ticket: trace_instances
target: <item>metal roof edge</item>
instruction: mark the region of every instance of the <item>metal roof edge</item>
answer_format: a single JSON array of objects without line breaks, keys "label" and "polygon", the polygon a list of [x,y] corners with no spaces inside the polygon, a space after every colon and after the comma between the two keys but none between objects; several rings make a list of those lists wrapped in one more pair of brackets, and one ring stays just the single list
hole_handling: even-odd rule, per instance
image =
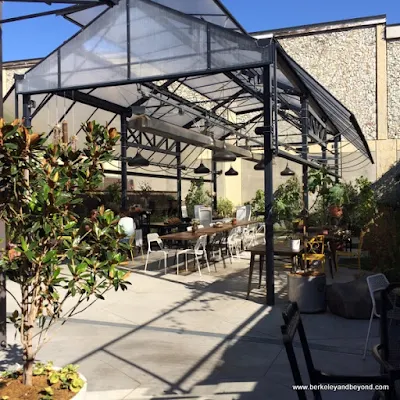
[{"label": "metal roof edge", "polygon": [[273,34],[276,38],[282,37],[305,34],[326,32],[333,30],[365,27],[380,24],[386,24],[386,14],[373,16],[342,20],[338,20],[319,23],[295,26],[262,31],[252,32],[249,34],[257,38],[261,38],[267,35]]}]

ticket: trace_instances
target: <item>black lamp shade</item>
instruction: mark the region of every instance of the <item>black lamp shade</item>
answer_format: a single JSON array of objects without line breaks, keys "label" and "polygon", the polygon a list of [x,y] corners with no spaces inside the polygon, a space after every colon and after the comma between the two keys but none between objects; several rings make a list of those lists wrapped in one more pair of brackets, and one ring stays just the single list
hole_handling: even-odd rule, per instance
[{"label": "black lamp shade", "polygon": [[260,160],[254,167],[254,170],[261,171],[263,171],[265,168],[264,159]]},{"label": "black lamp shade", "polygon": [[232,165],[229,170],[225,172],[225,176],[235,176],[239,175],[237,171],[233,169]]},{"label": "black lamp shade", "polygon": [[294,171],[293,171],[289,168],[288,163],[286,167],[283,171],[281,171],[280,175],[283,176],[293,176],[295,175]]},{"label": "black lamp shade", "polygon": [[134,158],[129,159],[128,164],[128,166],[133,167],[146,167],[150,165],[150,162],[144,158],[141,154],[138,153]]},{"label": "black lamp shade", "polygon": [[206,174],[210,173],[210,170],[201,162],[199,166],[198,167],[194,169],[194,173],[197,174]]},{"label": "black lamp shade", "polygon": [[213,160],[217,162],[234,162],[236,159],[236,155],[231,152],[224,149],[218,149],[220,150],[216,150],[213,155]]}]

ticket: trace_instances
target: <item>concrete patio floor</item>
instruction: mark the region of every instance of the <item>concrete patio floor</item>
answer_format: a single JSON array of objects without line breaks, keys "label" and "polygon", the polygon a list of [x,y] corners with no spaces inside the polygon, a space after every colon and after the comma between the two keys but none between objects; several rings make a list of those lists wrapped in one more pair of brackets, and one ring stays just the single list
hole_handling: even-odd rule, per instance
[{"label": "concrete patio floor", "polygon": [[[249,256],[244,253],[244,259],[217,265],[217,273],[211,265],[211,274],[204,268],[201,278],[197,272],[179,276],[172,267],[167,275],[153,263],[145,274],[140,257],[135,261],[130,278],[132,285],[127,292],[110,292],[105,301],[99,301],[85,312],[76,316],[63,326],[39,354],[41,361],[52,360],[56,366],[76,362],[89,382],[87,400],[192,399],[241,400],[266,399],[271,400],[296,399],[297,395],[292,389],[293,380],[280,334],[282,319],[281,313],[286,303],[286,270],[277,267],[276,276],[277,305],[271,308],[264,305],[265,287],[252,291],[250,300],[245,300],[248,274]],[[370,354],[364,362],[361,356],[369,322],[343,319],[328,313],[302,316],[316,366],[332,373],[377,374],[380,370]],[[371,399],[372,392],[323,392],[323,399]],[[14,341],[14,331],[9,327],[9,352],[3,352],[2,367],[17,361],[20,353]],[[352,279],[352,273],[343,269],[337,278],[342,280]],[[371,344],[377,342],[378,326],[376,320],[373,327]],[[307,380],[303,359],[298,348],[299,359],[306,384]],[[15,304],[10,296],[7,310],[12,313]],[[16,292],[18,288],[10,282],[7,288]],[[254,281],[258,279],[257,272]]]}]

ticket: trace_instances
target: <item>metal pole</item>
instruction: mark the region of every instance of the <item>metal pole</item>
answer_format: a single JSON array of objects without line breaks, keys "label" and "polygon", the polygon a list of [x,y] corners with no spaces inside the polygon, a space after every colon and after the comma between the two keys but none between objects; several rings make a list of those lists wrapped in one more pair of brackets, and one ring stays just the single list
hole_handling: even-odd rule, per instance
[{"label": "metal pole", "polygon": [[127,173],[127,122],[126,115],[122,114],[121,117],[121,140],[120,138],[121,144],[121,209],[125,209],[127,205],[127,188],[128,184]]},{"label": "metal pole", "polygon": [[272,215],[273,195],[273,125],[272,88],[272,71],[273,65],[263,67],[263,86],[264,108],[264,124],[265,128],[264,137],[264,150],[265,168],[264,172],[265,206],[265,230],[266,252],[266,278],[267,294],[266,299],[267,305],[271,306],[275,305],[274,265],[273,223]]},{"label": "metal pole", "polygon": [[334,137],[334,166],[336,175],[335,180],[336,183],[339,183],[339,142],[340,139],[338,135]]},{"label": "metal pole", "polygon": [[[301,96],[301,115],[302,137],[302,158],[306,161],[308,158],[308,135],[310,127],[309,123],[308,100],[306,96]],[[308,181],[308,177],[309,167],[305,163],[302,167],[302,171],[303,175],[302,179],[303,187],[303,207],[304,218],[307,218],[309,210],[309,200]]]},{"label": "metal pole", "polygon": [[[218,177],[217,172],[217,163],[212,159],[212,173],[213,193],[213,210],[216,211],[217,211],[217,197],[217,181]],[[214,150],[212,153],[212,157],[213,157],[214,153]]]},{"label": "metal pole", "polygon": [[[0,275],[0,344],[3,348],[7,346],[7,326],[6,303],[6,279],[5,274],[1,272]],[[3,96],[3,74],[2,51],[2,24],[0,24],[0,117],[3,118],[4,117]],[[4,245],[7,240],[6,233],[6,229],[5,225],[3,221],[1,221],[2,234],[4,241],[2,245],[2,250],[6,250]],[[3,2],[0,1],[0,21],[2,18],[2,12]]]},{"label": "metal pole", "polygon": [[181,220],[182,216],[182,179],[181,158],[181,144],[180,142],[176,142],[176,149],[177,157],[176,155],[177,171],[177,194],[178,212],[178,216]]}]

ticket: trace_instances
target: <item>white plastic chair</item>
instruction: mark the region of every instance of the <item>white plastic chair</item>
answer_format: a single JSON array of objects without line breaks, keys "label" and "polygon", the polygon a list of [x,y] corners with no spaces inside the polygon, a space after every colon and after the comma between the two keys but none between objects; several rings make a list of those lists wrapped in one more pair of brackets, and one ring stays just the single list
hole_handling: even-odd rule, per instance
[{"label": "white plastic chair", "polygon": [[[147,238],[148,248],[145,266],[145,271],[147,271],[147,267],[149,259],[150,253],[162,253],[164,256],[164,263],[165,275],[167,272],[167,260],[168,252],[164,250],[164,246],[162,241],[158,234],[156,233],[151,233],[147,235]],[[151,244],[153,243],[157,243],[157,244],[160,248],[160,250],[152,250],[151,248]],[[162,260],[159,260],[159,266],[161,261]]]},{"label": "white plastic chair", "polygon": [[251,247],[256,245],[256,227],[251,227],[249,228],[244,228],[242,232],[242,236],[243,248],[246,250]]},{"label": "white plastic chair", "polygon": [[235,253],[236,258],[240,259],[241,238],[238,232],[238,228],[234,228],[229,232],[228,237],[223,240],[222,241],[223,244],[227,245],[228,251],[230,258],[231,264]]},{"label": "white plastic chair", "polygon": [[182,218],[188,218],[187,206],[182,206],[181,208]]},{"label": "white plastic chair", "polygon": [[176,255],[177,274],[179,274],[179,256],[185,254],[185,267],[187,272],[188,266],[187,256],[190,254],[195,256],[196,262],[198,269],[199,275],[202,276],[201,272],[199,260],[198,256],[204,256],[206,261],[207,267],[209,272],[211,272],[207,256],[206,248],[207,242],[207,235],[203,235],[198,238],[194,249],[187,249],[179,250]]},{"label": "white plastic chair", "polygon": [[209,227],[212,221],[212,208],[210,207],[203,207],[199,209],[199,218],[200,224],[206,227]]},{"label": "white plastic chair", "polygon": [[242,221],[246,220],[246,206],[239,206],[241,207],[237,207],[236,212],[236,220],[238,221]]},{"label": "white plastic chair", "polygon": [[137,248],[140,248],[142,259],[143,260],[144,260],[143,247],[143,233],[142,229],[137,229],[135,232],[135,244]]},{"label": "white plastic chair", "polygon": [[371,316],[370,317],[368,329],[364,350],[363,359],[365,359],[367,350],[372,323],[374,316],[380,318],[380,315],[377,313],[375,297],[375,293],[379,292],[387,288],[389,284],[389,282],[384,274],[381,273],[373,275],[367,277],[367,282],[372,304]]}]

